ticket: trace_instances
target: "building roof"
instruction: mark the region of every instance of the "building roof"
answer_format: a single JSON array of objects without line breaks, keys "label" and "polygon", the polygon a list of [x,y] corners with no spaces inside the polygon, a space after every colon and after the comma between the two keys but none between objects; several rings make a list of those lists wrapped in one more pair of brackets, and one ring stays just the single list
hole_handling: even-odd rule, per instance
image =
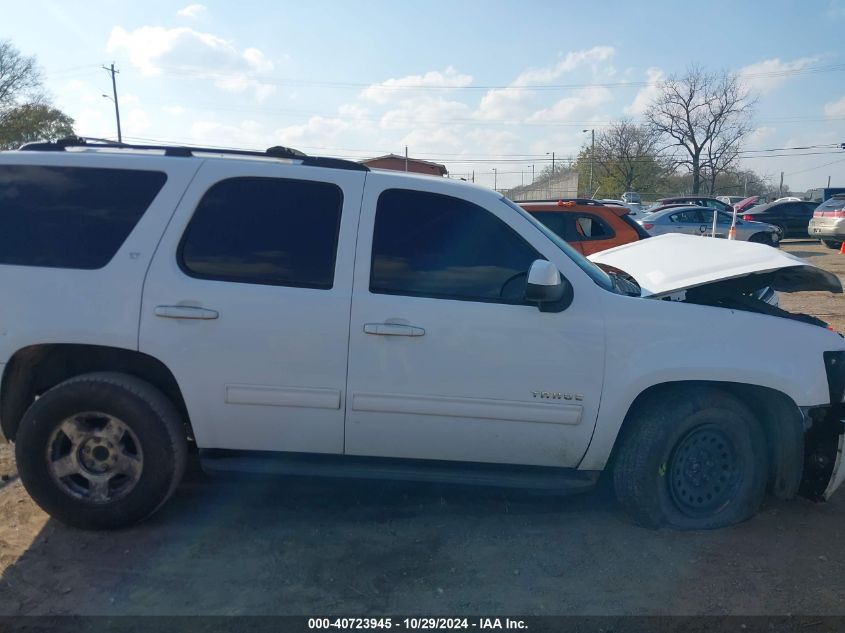
[{"label": "building roof", "polygon": [[[443,175],[449,174],[445,165],[434,162],[407,157],[408,164],[413,163],[427,166],[439,172]],[[370,165],[379,161],[388,160],[399,160],[404,162],[406,160],[405,156],[395,154],[391,153],[386,155],[360,161],[363,165]]]}]

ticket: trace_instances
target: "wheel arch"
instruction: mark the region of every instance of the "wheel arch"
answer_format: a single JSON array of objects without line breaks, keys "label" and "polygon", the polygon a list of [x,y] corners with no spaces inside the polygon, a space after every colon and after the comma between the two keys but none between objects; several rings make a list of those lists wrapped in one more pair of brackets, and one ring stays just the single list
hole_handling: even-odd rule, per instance
[{"label": "wheel arch", "polygon": [[765,434],[769,459],[769,489],[777,498],[790,499],[797,494],[802,478],[804,459],[804,420],[800,409],[791,397],[775,389],[751,384],[720,381],[692,380],[668,382],[653,385],[640,392],[629,407],[618,432],[606,466],[608,470],[612,469],[619,438],[632,426],[638,411],[670,393],[687,392],[700,393],[707,389],[720,389],[734,396],[750,408],[760,422]]},{"label": "wheel arch", "polygon": [[105,346],[82,344],[43,344],[27,346],[16,351],[5,366],[0,384],[0,427],[5,438],[14,442],[21,419],[25,412],[38,396],[61,382],[81,374],[103,371],[119,372],[135,376],[153,385],[168,397],[182,416],[187,426],[189,436],[192,436],[189,416],[181,390],[174,375],[166,365],[156,358],[134,350]]}]

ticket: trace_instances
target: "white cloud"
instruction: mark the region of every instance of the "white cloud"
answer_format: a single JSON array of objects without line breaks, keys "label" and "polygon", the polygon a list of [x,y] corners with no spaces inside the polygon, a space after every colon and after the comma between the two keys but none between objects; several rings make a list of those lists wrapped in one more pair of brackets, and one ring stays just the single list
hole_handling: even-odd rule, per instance
[{"label": "white cloud", "polygon": [[454,67],[450,66],[443,71],[430,71],[422,75],[410,75],[397,79],[392,78],[378,84],[374,84],[363,90],[360,96],[365,99],[382,104],[386,103],[393,99],[405,99],[414,87],[429,88],[441,88],[445,89],[462,87],[470,85],[473,80],[472,76],[459,73]]},{"label": "white cloud", "polygon": [[177,16],[191,19],[195,19],[199,17],[207,12],[207,7],[201,4],[191,4],[177,11]]},{"label": "white cloud", "polygon": [[608,46],[598,46],[591,48],[567,53],[555,64],[545,67],[528,69],[519,75],[509,86],[488,91],[480,101],[475,117],[484,120],[519,119],[526,115],[535,95],[527,88],[535,84],[550,83],[566,73],[572,72],[585,65],[592,64],[593,75],[604,74],[612,74],[616,71],[611,68],[601,68],[597,65],[608,60],[615,54],[615,48]]},{"label": "white cloud", "polygon": [[836,101],[824,104],[824,116],[833,118],[838,117],[845,117],[845,96]]},{"label": "white cloud", "polygon": [[235,124],[222,123],[215,121],[206,121],[200,120],[193,123],[190,129],[190,135],[196,144],[214,147],[233,147],[247,149],[264,149],[275,144],[270,140],[269,136],[258,122],[251,120],[245,120]]},{"label": "white cloud", "polygon": [[260,76],[273,70],[274,64],[257,48],[247,48],[241,51],[230,42],[213,34],[201,32],[185,27],[172,28],[145,26],[129,32],[117,25],[112,31],[107,44],[107,51],[112,52],[124,50],[128,56],[130,63],[146,76],[156,76],[165,71],[181,76],[191,78],[211,79],[218,88],[231,92],[254,91],[259,101],[275,91],[275,86],[261,81]]},{"label": "white cloud", "polygon": [[763,94],[770,93],[788,80],[791,74],[807,67],[818,61],[818,57],[804,57],[788,62],[783,62],[778,58],[769,59],[745,66],[739,71],[739,75],[751,89]]},{"label": "white cloud", "polygon": [[185,113],[185,108],[181,106],[175,105],[168,106],[161,106],[161,110],[172,117],[176,117],[180,116]]},{"label": "white cloud", "polygon": [[647,85],[640,89],[637,93],[632,103],[624,108],[624,113],[632,115],[641,115],[655,99],[658,95],[660,87],[660,83],[664,80],[666,76],[663,69],[652,67],[646,70]]},{"label": "white cloud", "polygon": [[123,120],[122,130],[124,135],[131,136],[137,136],[142,134],[151,128],[152,124],[149,117],[145,111],[139,108],[135,108],[130,110]]},{"label": "white cloud", "polygon": [[754,149],[763,149],[762,144],[773,136],[777,128],[765,126],[761,126],[752,131],[747,140],[748,146]]},{"label": "white cloud", "polygon": [[468,118],[470,114],[470,108],[462,102],[448,100],[438,97],[429,97],[421,99],[409,99],[383,114],[380,121],[381,129],[393,129],[434,128],[443,127],[456,119]]},{"label": "white cloud", "polygon": [[562,121],[570,119],[579,114],[593,114],[596,109],[612,100],[613,96],[608,88],[601,86],[591,86],[575,90],[572,96],[561,99],[549,108],[540,110],[531,115],[529,121],[549,122]]},{"label": "white cloud", "polygon": [[609,46],[597,46],[590,49],[569,52],[555,65],[548,67],[528,70],[519,75],[512,85],[525,86],[535,84],[550,83],[565,73],[570,72],[587,63],[595,64],[607,60],[613,56],[615,49]]}]

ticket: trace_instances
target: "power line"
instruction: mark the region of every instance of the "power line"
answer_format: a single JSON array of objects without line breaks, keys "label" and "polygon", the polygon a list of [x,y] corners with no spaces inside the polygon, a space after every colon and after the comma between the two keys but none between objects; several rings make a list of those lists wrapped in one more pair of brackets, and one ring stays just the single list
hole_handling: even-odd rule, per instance
[{"label": "power line", "polygon": [[798,171],[785,174],[785,176],[791,176],[812,171],[832,165],[838,163],[845,162],[845,158],[843,158],[838,160],[830,162],[824,164]]},{"label": "power line", "polygon": [[[540,91],[595,87],[608,88],[636,88],[659,84],[665,81],[580,82],[576,83],[516,85],[512,84],[502,85],[435,85],[423,83],[395,83],[400,80],[390,79],[380,82],[360,82],[326,81],[265,77],[255,74],[254,79],[268,85],[299,87],[322,87],[356,89],[371,88],[402,91],[413,90],[452,91],[487,91],[491,90],[516,91]],[[786,77],[833,72],[845,71],[845,63],[829,65],[741,74],[741,79],[757,79]],[[230,77],[235,73],[229,73],[186,67],[159,66],[165,74],[180,76],[213,78],[218,77],[223,78]]]}]

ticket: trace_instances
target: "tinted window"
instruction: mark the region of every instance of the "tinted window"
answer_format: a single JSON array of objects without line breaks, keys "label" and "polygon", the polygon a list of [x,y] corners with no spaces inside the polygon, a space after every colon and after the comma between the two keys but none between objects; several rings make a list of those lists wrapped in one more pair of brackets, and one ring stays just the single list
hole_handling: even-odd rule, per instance
[{"label": "tinted window", "polygon": [[431,193],[403,190],[387,190],[379,197],[374,230],[370,290],[375,293],[433,297],[446,299],[522,303],[526,274],[534,260],[543,258],[503,222],[486,210],[465,200]]},{"label": "tinted window", "polygon": [[557,235],[564,239],[568,239],[566,227],[568,218],[565,213],[547,212],[533,212],[532,215]]},{"label": "tinted window", "polygon": [[845,197],[842,198],[836,197],[828,200],[819,206],[818,205],[818,210],[823,210],[840,209],[845,208]]},{"label": "tinted window", "polygon": [[166,181],[166,174],[158,172],[91,168],[32,166],[0,166],[0,264],[83,269],[98,269],[104,267],[114,256]]},{"label": "tinted window", "polygon": [[670,221],[674,223],[701,223],[701,216],[699,211],[693,210],[680,212],[670,215]]},{"label": "tinted window", "polygon": [[222,181],[211,187],[200,202],[183,238],[180,263],[187,274],[203,278],[247,283],[331,289],[333,281],[343,194],[336,185],[317,182],[268,178],[243,177]]}]

